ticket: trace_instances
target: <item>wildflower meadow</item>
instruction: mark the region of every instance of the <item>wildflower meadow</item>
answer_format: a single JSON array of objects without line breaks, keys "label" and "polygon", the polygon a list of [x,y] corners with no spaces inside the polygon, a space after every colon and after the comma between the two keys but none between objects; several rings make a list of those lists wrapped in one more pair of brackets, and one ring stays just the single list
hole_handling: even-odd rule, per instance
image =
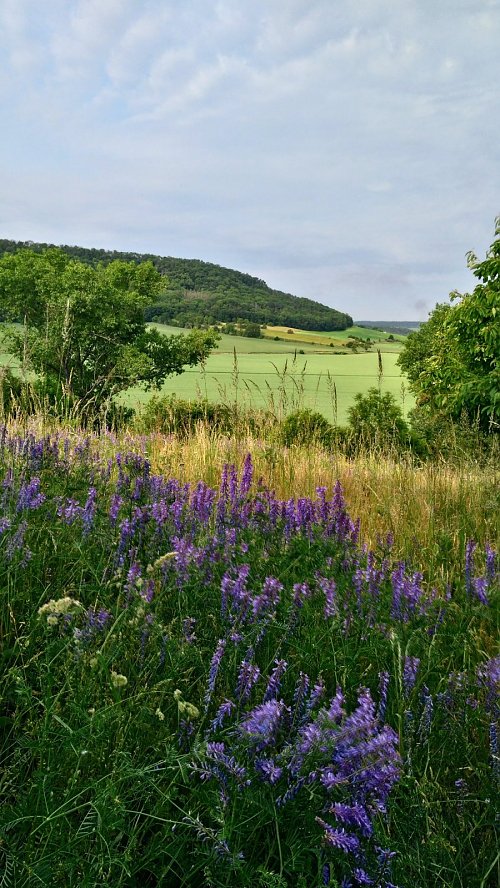
[{"label": "wildflower meadow", "polygon": [[40,434],[11,426],[0,430],[1,709],[0,726],[0,886],[31,886],[252,886],[314,888],[453,886],[484,888],[498,883],[498,681],[498,559],[493,540],[468,539],[456,555],[461,569],[429,573],[424,552],[405,562],[393,534],[384,530],[370,547],[362,539],[358,517],[349,514],[342,485],[334,477],[311,496],[277,497],[248,454],[239,466],[227,463],[215,485],[154,472],[145,438],[123,448],[119,440],[61,431]]}]

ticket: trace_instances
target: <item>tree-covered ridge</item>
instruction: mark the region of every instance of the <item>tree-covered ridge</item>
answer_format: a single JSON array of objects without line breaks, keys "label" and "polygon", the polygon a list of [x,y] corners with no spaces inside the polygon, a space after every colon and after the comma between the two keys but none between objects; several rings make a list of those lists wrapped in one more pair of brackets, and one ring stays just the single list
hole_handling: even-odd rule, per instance
[{"label": "tree-covered ridge", "polygon": [[[181,326],[192,326],[246,320],[260,324],[271,324],[323,331],[342,330],[352,325],[353,321],[349,315],[309,299],[272,289],[262,280],[248,274],[196,259],[182,259],[171,257],[70,246],[60,246],[71,257],[93,266],[106,265],[116,260],[139,263],[149,260],[166,279],[166,286],[155,302],[146,309],[146,319]],[[27,247],[36,252],[44,250],[52,245],[0,239],[0,255]]]}]

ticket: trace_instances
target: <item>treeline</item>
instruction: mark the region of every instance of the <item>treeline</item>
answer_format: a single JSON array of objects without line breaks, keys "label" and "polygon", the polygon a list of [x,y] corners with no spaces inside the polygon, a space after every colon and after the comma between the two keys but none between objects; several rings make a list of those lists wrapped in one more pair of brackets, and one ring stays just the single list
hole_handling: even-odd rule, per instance
[{"label": "treeline", "polygon": [[[343,330],[353,325],[353,320],[349,315],[309,299],[272,289],[262,280],[248,274],[196,259],[183,259],[146,254],[95,249],[73,246],[60,246],[62,250],[73,258],[93,266],[106,265],[115,260],[139,263],[150,260],[165,279],[165,289],[146,310],[146,320],[186,327],[230,323],[240,320],[258,324],[270,324],[322,331]],[[53,245],[0,239],[0,255],[27,248],[39,253]]]},{"label": "treeline", "polygon": [[421,325],[421,322],[413,321],[402,322],[392,321],[366,321],[356,321],[357,326],[393,334],[404,335],[417,331]]}]

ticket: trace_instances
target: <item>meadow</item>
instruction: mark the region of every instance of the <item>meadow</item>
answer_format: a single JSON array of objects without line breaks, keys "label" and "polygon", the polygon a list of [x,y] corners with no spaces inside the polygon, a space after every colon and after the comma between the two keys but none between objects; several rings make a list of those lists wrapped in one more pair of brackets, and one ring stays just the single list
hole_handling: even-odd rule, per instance
[{"label": "meadow", "polygon": [[2,666],[0,868],[2,886],[262,886],[266,888],[446,886],[488,888],[498,881],[498,693],[498,466],[413,464],[373,452],[351,460],[317,446],[284,448],[251,437],[227,438],[200,426],[193,438],[81,432],[38,417],[3,427],[0,438],[3,510],[0,541]]},{"label": "meadow", "polygon": [[[220,341],[203,366],[187,369],[179,376],[168,377],[160,393],[190,400],[199,398],[254,408],[269,407],[281,415],[303,406],[321,412],[331,423],[343,425],[347,420],[347,412],[357,393],[379,385],[383,392],[391,392],[405,414],[415,404],[396,363],[403,337],[388,342],[387,335],[362,328],[351,328],[354,334],[364,338],[375,335],[382,338],[373,344],[373,351],[356,355],[344,346],[351,330],[328,334],[297,330],[291,335],[285,328],[271,327],[263,331],[265,335],[261,340],[223,334]],[[135,387],[120,398],[129,407],[148,402],[151,394]],[[179,329],[162,325],[151,325],[167,335],[179,334]],[[383,357],[381,374],[377,348]],[[279,342],[273,339],[279,334]]]}]

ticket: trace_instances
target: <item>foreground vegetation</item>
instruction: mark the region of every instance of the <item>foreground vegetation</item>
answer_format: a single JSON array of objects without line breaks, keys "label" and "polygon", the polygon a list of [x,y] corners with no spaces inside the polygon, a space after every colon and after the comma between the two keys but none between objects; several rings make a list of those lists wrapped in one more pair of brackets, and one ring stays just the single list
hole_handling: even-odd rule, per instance
[{"label": "foreground vegetation", "polygon": [[[233,362],[230,397],[154,398],[134,417],[116,400],[138,384],[159,389],[167,376],[204,361],[218,342],[216,330],[171,337],[145,323],[144,310],[156,296],[159,276],[152,266],[114,262],[84,266],[58,251],[17,253],[0,259],[0,311],[6,320],[5,341],[25,376],[2,372],[3,424],[0,428],[1,718],[0,885],[5,886],[264,886],[268,888],[438,886],[482,888],[498,884],[498,659],[498,312],[499,240],[482,263],[470,257],[479,285],[454,308],[438,309],[410,338],[400,357],[418,403],[408,422],[385,382],[382,354],[356,356],[377,361],[375,386],[355,388],[345,427],[339,427],[336,382],[328,375],[333,421],[304,405],[305,370],[277,366],[277,392],[267,383],[267,404],[258,410],[243,403],[240,366]],[[372,347],[362,329],[350,349]],[[318,332],[312,332],[302,351],[315,351]]]},{"label": "foreground vegetation", "polygon": [[2,430],[0,454],[3,497],[1,568],[4,593],[1,600],[2,674],[0,855],[3,885],[356,886],[487,886],[496,884],[498,869],[494,800],[498,787],[496,635],[498,598],[496,470],[394,462],[374,453],[350,460],[316,445],[286,448],[250,438],[218,436],[200,427],[194,437],[91,435],[31,422]]}]

